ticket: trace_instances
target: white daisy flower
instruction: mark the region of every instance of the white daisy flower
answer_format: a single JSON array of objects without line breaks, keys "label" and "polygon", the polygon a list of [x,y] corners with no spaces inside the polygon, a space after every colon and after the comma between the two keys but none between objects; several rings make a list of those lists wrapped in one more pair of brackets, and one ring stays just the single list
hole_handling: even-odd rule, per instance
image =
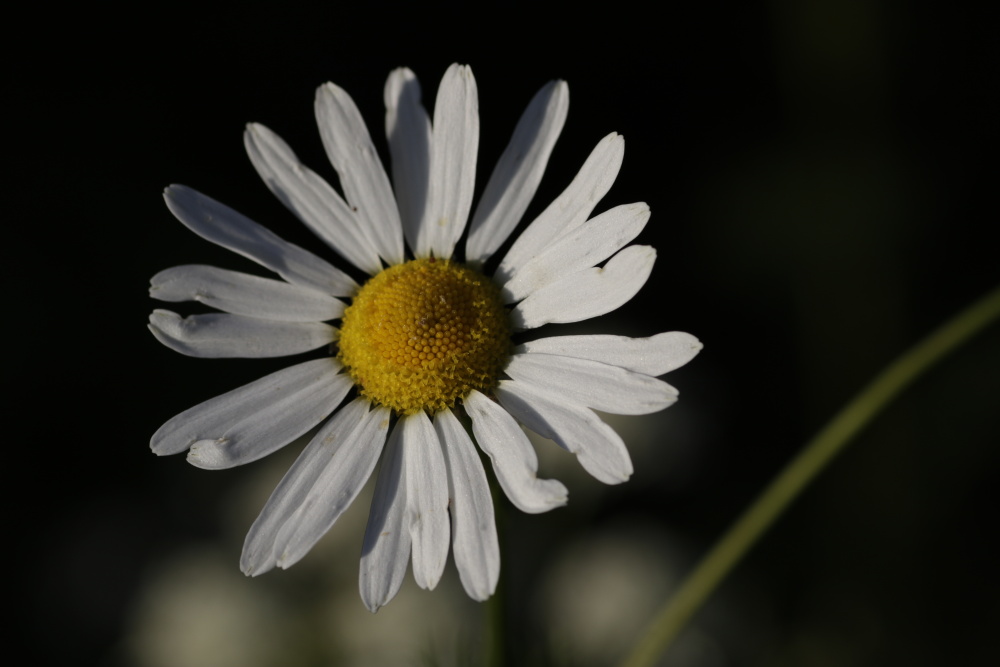
[{"label": "white daisy flower", "polygon": [[614,132],[601,140],[565,191],[531,223],[488,278],[480,269],[510,235],[533,197],[568,111],[567,83],[549,82],[530,102],[490,178],[470,222],[463,256],[454,257],[472,208],[479,130],[476,82],[468,66],[451,65],[440,82],[432,120],[422,105],[419,84],[410,69],[391,72],[384,93],[393,187],[356,106],[346,92],[329,82],[318,89],[315,108],[322,141],[340,180],[343,195],[298,160],[285,141],[260,124],[249,124],[244,139],[251,161],[269,188],[294,214],[347,261],[372,277],[362,285],[315,254],[285,241],[236,211],[187,187],[174,184],[164,191],[168,209],[193,232],[273,270],[281,280],[199,265],[177,266],[152,277],[151,296],[167,302],[198,301],[224,312],[186,316],[155,309],[148,325],[158,340],[175,351],[198,357],[276,357],[328,347],[331,354],[299,363],[200,404],[167,421],[150,440],[159,456],[187,451],[188,462],[206,469],[228,468],[262,458],[323,423],[273,493],[246,537],[240,565],[249,576],[291,566],[307,553],[353,501],[382,458],[361,555],[360,593],[372,612],[396,595],[410,560],[419,586],[433,589],[443,572],[450,542],[462,584],[472,598],[483,601],[494,592],[499,574],[499,551],[489,486],[474,443],[490,458],[498,483],[515,507],[534,514],[565,504],[568,492],[559,481],[537,478],[537,457],[521,425],[575,453],[586,471],[608,485],[628,480],[633,468],[621,438],[593,412],[643,415],[674,403],[678,391],[656,377],[687,363],[702,346],[692,335],[675,331],[641,339],[607,335],[560,336],[516,344],[513,336],[548,323],[575,322],[604,314],[626,303],[646,283],[656,255],[652,247],[627,244],[641,232],[650,215],[645,203],[622,205],[587,219],[615,180],[623,158],[624,140]]}]

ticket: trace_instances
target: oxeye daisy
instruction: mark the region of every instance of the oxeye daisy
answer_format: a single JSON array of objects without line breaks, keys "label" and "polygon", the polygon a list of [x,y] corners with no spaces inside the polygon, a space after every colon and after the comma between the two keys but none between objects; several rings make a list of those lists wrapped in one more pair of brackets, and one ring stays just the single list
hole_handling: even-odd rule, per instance
[{"label": "oxeye daisy", "polygon": [[629,245],[650,218],[646,204],[626,204],[589,217],[616,177],[625,151],[622,136],[612,133],[599,142],[567,189],[529,225],[488,276],[481,269],[517,226],[536,190],[568,110],[568,86],[560,80],[545,85],[527,106],[472,215],[464,247],[456,252],[472,208],[479,130],[477,86],[468,66],[451,65],[441,81],[431,118],[422,105],[418,80],[408,68],[391,72],[384,90],[392,185],[355,104],[345,91],[328,82],[317,90],[315,109],[322,142],[338,176],[342,194],[300,162],[288,145],[266,127],[250,123],[243,138],[252,163],[273,194],[342,258],[370,277],[360,283],[319,256],[284,240],[238,212],[190,188],[173,184],[164,193],[169,210],[192,231],[273,271],[281,280],[200,265],[178,266],[158,273],[151,280],[150,296],[166,302],[198,301],[223,312],[185,316],[157,309],[148,326],[159,341],[177,352],[198,357],[277,357],[323,349],[323,353],[200,404],[172,418],[152,436],[151,449],[160,456],[187,451],[188,462],[205,469],[223,469],[263,458],[319,425],[314,436],[272,494],[246,537],[240,565],[248,576],[290,566],[305,556],[351,503],[378,466],[378,476],[361,554],[360,593],[372,612],[396,595],[411,559],[414,579],[422,588],[434,588],[443,572],[450,543],[463,588],[478,601],[494,593],[499,573],[499,549],[488,482],[475,445],[487,455],[504,495],[523,512],[541,513],[566,503],[567,491],[559,481],[537,478],[537,458],[523,426],[575,453],[587,472],[608,485],[627,481],[633,469],[623,440],[593,411],[643,415],[674,403],[678,391],[657,377],[690,361],[702,346],[692,335],[675,331],[638,339],[608,335],[571,335],[519,342],[519,333],[547,324],[582,321],[612,311],[631,299],[648,279],[656,254],[650,246]]}]

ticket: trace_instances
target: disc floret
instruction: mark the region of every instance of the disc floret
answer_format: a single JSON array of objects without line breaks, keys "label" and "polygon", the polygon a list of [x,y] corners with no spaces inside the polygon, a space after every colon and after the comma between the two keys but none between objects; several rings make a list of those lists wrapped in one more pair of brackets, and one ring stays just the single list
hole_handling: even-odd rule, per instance
[{"label": "disc floret", "polygon": [[432,414],[452,407],[473,390],[488,391],[496,386],[510,353],[510,325],[497,285],[480,273],[457,262],[427,258],[389,267],[371,278],[361,289],[343,315],[338,357],[364,396],[401,414],[412,414],[424,410]]}]

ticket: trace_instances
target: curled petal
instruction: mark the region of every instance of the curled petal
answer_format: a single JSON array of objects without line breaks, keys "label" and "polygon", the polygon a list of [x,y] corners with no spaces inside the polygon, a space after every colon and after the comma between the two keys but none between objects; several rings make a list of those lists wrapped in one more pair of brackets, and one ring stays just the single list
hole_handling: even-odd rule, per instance
[{"label": "curled petal", "polygon": [[197,301],[229,313],[272,320],[295,322],[319,322],[340,318],[344,309],[343,302],[315,289],[280,281],[204,265],[182,265],[159,272],[151,280],[150,297],[169,302]]},{"label": "curled petal", "polygon": [[515,381],[502,381],[496,391],[501,404],[526,426],[540,435],[549,438],[576,455],[581,465],[598,480],[607,484],[617,484],[628,480],[633,471],[630,457],[620,436],[591,410],[581,405],[567,401],[553,400],[547,393]]},{"label": "curled petal", "polygon": [[171,455],[190,449],[187,460],[198,467],[213,469],[228,468],[262,458],[307,432],[335,409],[352,385],[349,376],[340,372],[341,365],[331,357],[306,362],[275,372],[249,384],[204,402],[179,414],[164,424],[151,438],[151,449],[158,455]]},{"label": "curled petal", "polygon": [[531,353],[548,354],[591,360],[616,366],[651,376],[659,376],[685,365],[702,349],[703,345],[696,337],[684,332],[664,332],[648,338],[634,338],[610,335],[589,335],[559,336],[540,339],[522,344],[515,349],[515,354]]},{"label": "curled petal", "polygon": [[511,313],[511,321],[515,329],[522,330],[536,328],[548,323],[563,323],[580,321],[605,314],[619,307],[631,299],[645,283],[651,272],[657,254],[652,247],[632,245],[626,248],[613,257],[602,267],[597,267],[565,275],[534,292],[516,306]]},{"label": "curled petal", "polygon": [[479,446],[491,459],[497,479],[510,501],[521,510],[528,513],[541,513],[565,504],[568,496],[566,488],[556,480],[537,478],[537,456],[525,433],[507,411],[479,392],[473,391],[464,401],[464,406],[472,421],[474,435]]},{"label": "curled petal", "polygon": [[190,356],[206,358],[265,358],[291,355],[315,349],[333,342],[337,331],[333,326],[316,322],[283,322],[223,313],[193,315],[183,318],[172,311],[157,309],[150,316],[149,328],[156,338],[166,346],[177,352]]},{"label": "curled petal", "polygon": [[593,267],[621,249],[641,232],[650,217],[649,207],[644,202],[616,207],[594,218],[561,238],[525,264],[503,288],[504,297],[508,303],[518,301],[567,274]]},{"label": "curled petal", "polygon": [[596,361],[542,354],[522,354],[513,356],[504,372],[511,378],[545,393],[608,413],[633,415],[646,414],[664,409],[675,402],[678,394],[672,386],[653,377]]},{"label": "curled petal", "polygon": [[624,139],[616,133],[611,133],[599,142],[569,186],[518,236],[497,269],[496,278],[502,284],[511,278],[522,265],[551,245],[555,241],[584,223],[597,204],[610,189],[621,167],[624,151]]}]

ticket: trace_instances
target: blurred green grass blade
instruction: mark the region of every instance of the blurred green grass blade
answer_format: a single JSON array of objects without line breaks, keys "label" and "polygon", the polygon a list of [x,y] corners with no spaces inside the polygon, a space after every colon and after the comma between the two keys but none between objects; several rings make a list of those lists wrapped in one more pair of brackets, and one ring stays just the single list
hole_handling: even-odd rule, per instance
[{"label": "blurred green grass blade", "polygon": [[682,583],[651,623],[631,654],[621,663],[621,667],[646,667],[653,664],[669,647],[679,632],[730,571],[802,491],[826,466],[872,419],[917,378],[1000,316],[1000,286],[958,314],[905,353],[883,371],[833,418],[774,479],[755,501],[721,538]]}]

